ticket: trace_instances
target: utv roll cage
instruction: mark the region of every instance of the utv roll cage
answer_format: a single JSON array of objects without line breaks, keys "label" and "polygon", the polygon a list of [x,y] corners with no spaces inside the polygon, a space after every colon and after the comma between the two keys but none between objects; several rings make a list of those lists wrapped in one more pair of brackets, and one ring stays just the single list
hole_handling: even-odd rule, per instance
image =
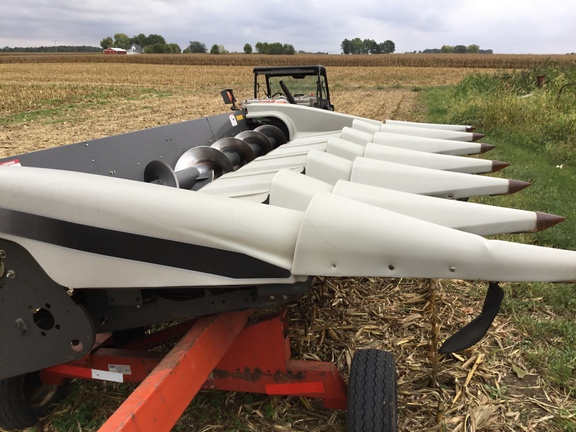
[{"label": "utv roll cage", "polygon": [[257,67],[253,68],[254,76],[254,99],[264,98],[273,98],[276,96],[284,96],[291,103],[311,105],[323,109],[334,111],[334,105],[331,103],[326,68],[320,65],[312,65],[308,66]]}]

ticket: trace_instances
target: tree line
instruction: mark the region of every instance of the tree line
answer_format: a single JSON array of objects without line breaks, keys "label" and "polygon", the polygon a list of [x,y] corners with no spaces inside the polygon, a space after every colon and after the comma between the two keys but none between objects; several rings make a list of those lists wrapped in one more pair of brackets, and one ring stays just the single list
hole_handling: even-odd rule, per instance
[{"label": "tree line", "polygon": [[163,36],[156,34],[151,34],[147,36],[143,33],[129,38],[125,33],[116,33],[113,38],[110,36],[106,37],[100,41],[100,46],[104,49],[115,47],[115,48],[128,49],[133,43],[140,46],[145,53],[172,53],[176,54],[181,53],[181,49],[179,45],[175,43],[167,43]]},{"label": "tree line", "polygon": [[[263,42],[257,42],[254,47],[259,54],[280,55],[292,55],[296,53],[295,48],[290,44],[282,44],[278,42],[271,43]],[[187,53],[207,53],[208,51],[206,45],[198,41],[190,41],[188,47],[182,52]],[[224,54],[229,52],[222,46],[224,45],[214,44],[209,51],[212,54]],[[249,54],[253,53],[253,48],[251,44],[246,43],[243,48],[244,53]]]},{"label": "tree line", "polygon": [[459,53],[466,54],[464,53],[481,54],[493,54],[493,49],[480,49],[479,45],[475,44],[467,45],[458,45],[452,46],[448,45],[444,45],[440,48],[428,49],[423,50],[422,53],[429,53],[433,54],[446,53]]},{"label": "tree line", "polygon": [[59,45],[57,46],[51,46],[29,47],[8,47],[0,48],[0,52],[101,52],[101,49],[99,47],[87,46],[77,46]]},{"label": "tree line", "polygon": [[[204,43],[197,41],[190,41],[188,46],[184,49],[183,53],[207,53],[208,49]],[[229,52],[223,45],[219,44],[213,44],[210,50],[210,54],[226,54]]]},{"label": "tree line", "polygon": [[[156,34],[146,35],[142,33],[129,38],[125,33],[116,33],[113,37],[109,36],[104,38],[100,41],[101,48],[89,46],[61,46],[21,47],[8,47],[0,48],[0,52],[99,52],[103,49],[114,47],[128,50],[133,43],[139,45],[145,53],[198,53],[225,54],[229,52],[222,44],[213,44],[209,50],[204,43],[197,41],[190,41],[188,46],[182,51],[179,45],[175,43],[167,43],[163,36]],[[390,40],[379,43],[372,39],[363,39],[357,38],[351,39],[344,39],[341,44],[342,54],[386,54],[395,52],[395,43]],[[260,54],[279,55],[292,55],[297,53],[292,44],[257,42],[253,48],[251,44],[246,43],[243,48],[244,53],[251,54],[254,50]],[[417,52],[434,54],[443,53],[468,53],[493,54],[493,50],[480,49],[477,44],[469,45],[444,45],[440,48],[427,49]]]},{"label": "tree line", "polygon": [[296,53],[294,46],[290,44],[282,44],[278,42],[270,43],[263,42],[259,42],[254,45],[259,54],[282,55],[292,55]]},{"label": "tree line", "polygon": [[[178,44],[172,43],[167,43],[165,39],[161,35],[153,34],[148,35],[140,34],[129,38],[125,33],[117,33],[113,37],[109,36],[104,38],[99,42],[102,49],[106,49],[112,47],[124,49],[129,49],[133,43],[142,47],[145,53],[208,53],[207,45],[199,41],[190,41],[188,46],[182,51]],[[283,54],[295,54],[296,51],[292,44],[284,44],[277,42],[272,43],[264,42],[256,42],[255,47],[256,51],[261,54],[270,54],[274,55]],[[222,44],[214,44],[210,49],[210,54],[225,54],[229,52]],[[252,44],[244,44],[244,52],[248,54],[253,52]]]},{"label": "tree line", "polygon": [[395,52],[395,44],[393,41],[389,40],[379,43],[372,39],[365,39],[363,40],[358,37],[350,40],[348,39],[344,39],[341,44],[341,49],[344,54],[387,54]]}]

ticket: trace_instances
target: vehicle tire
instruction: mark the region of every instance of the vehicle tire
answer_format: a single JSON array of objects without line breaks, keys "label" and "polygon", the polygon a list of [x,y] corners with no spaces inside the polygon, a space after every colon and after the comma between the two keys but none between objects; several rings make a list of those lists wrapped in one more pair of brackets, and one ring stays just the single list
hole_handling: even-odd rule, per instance
[{"label": "vehicle tire", "polygon": [[390,352],[374,349],[358,350],[352,360],[349,382],[347,405],[347,432],[397,432],[397,383],[395,363],[393,356]]},{"label": "vehicle tire", "polygon": [[49,385],[42,383],[38,372],[35,372],[27,374],[0,380],[0,428],[10,430],[27,428],[35,425],[39,419],[47,414],[53,404],[62,398],[65,390],[65,385]]}]

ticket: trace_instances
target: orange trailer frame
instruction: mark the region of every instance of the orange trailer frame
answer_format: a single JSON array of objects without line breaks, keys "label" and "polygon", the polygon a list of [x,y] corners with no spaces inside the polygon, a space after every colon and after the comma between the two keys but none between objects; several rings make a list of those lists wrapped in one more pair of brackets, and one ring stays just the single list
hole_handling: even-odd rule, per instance
[{"label": "orange trailer frame", "polygon": [[[252,310],[238,312],[228,312],[182,323],[121,346],[115,346],[111,334],[98,335],[97,342],[91,353],[80,360],[47,368],[41,371],[42,380],[47,383],[58,384],[67,378],[92,379],[141,383],[99,430],[99,432],[149,432],[170,431],[200,389],[208,389],[321,398],[325,407],[337,409],[347,409],[347,386],[335,365],[328,362],[295,360],[291,358],[286,311],[255,320]],[[165,357],[149,349],[173,340],[182,337]]]}]

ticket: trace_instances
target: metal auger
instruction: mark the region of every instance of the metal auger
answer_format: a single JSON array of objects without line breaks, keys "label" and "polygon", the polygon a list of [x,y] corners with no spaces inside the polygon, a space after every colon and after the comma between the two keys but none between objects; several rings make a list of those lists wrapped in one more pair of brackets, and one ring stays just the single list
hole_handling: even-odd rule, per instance
[{"label": "metal auger", "polygon": [[259,132],[265,135],[269,140],[271,144],[274,149],[286,143],[287,143],[287,138],[283,132],[277,127],[272,125],[261,125],[254,129],[255,132]]},{"label": "metal auger", "polygon": [[280,129],[272,125],[261,125],[253,131],[244,131],[233,137],[225,137],[218,140],[210,146],[199,146],[191,148],[180,157],[173,168],[163,160],[154,160],[148,163],[144,171],[144,181],[177,188],[191,189],[198,180],[206,180],[211,181],[227,173],[235,170],[287,142],[287,138]]}]

